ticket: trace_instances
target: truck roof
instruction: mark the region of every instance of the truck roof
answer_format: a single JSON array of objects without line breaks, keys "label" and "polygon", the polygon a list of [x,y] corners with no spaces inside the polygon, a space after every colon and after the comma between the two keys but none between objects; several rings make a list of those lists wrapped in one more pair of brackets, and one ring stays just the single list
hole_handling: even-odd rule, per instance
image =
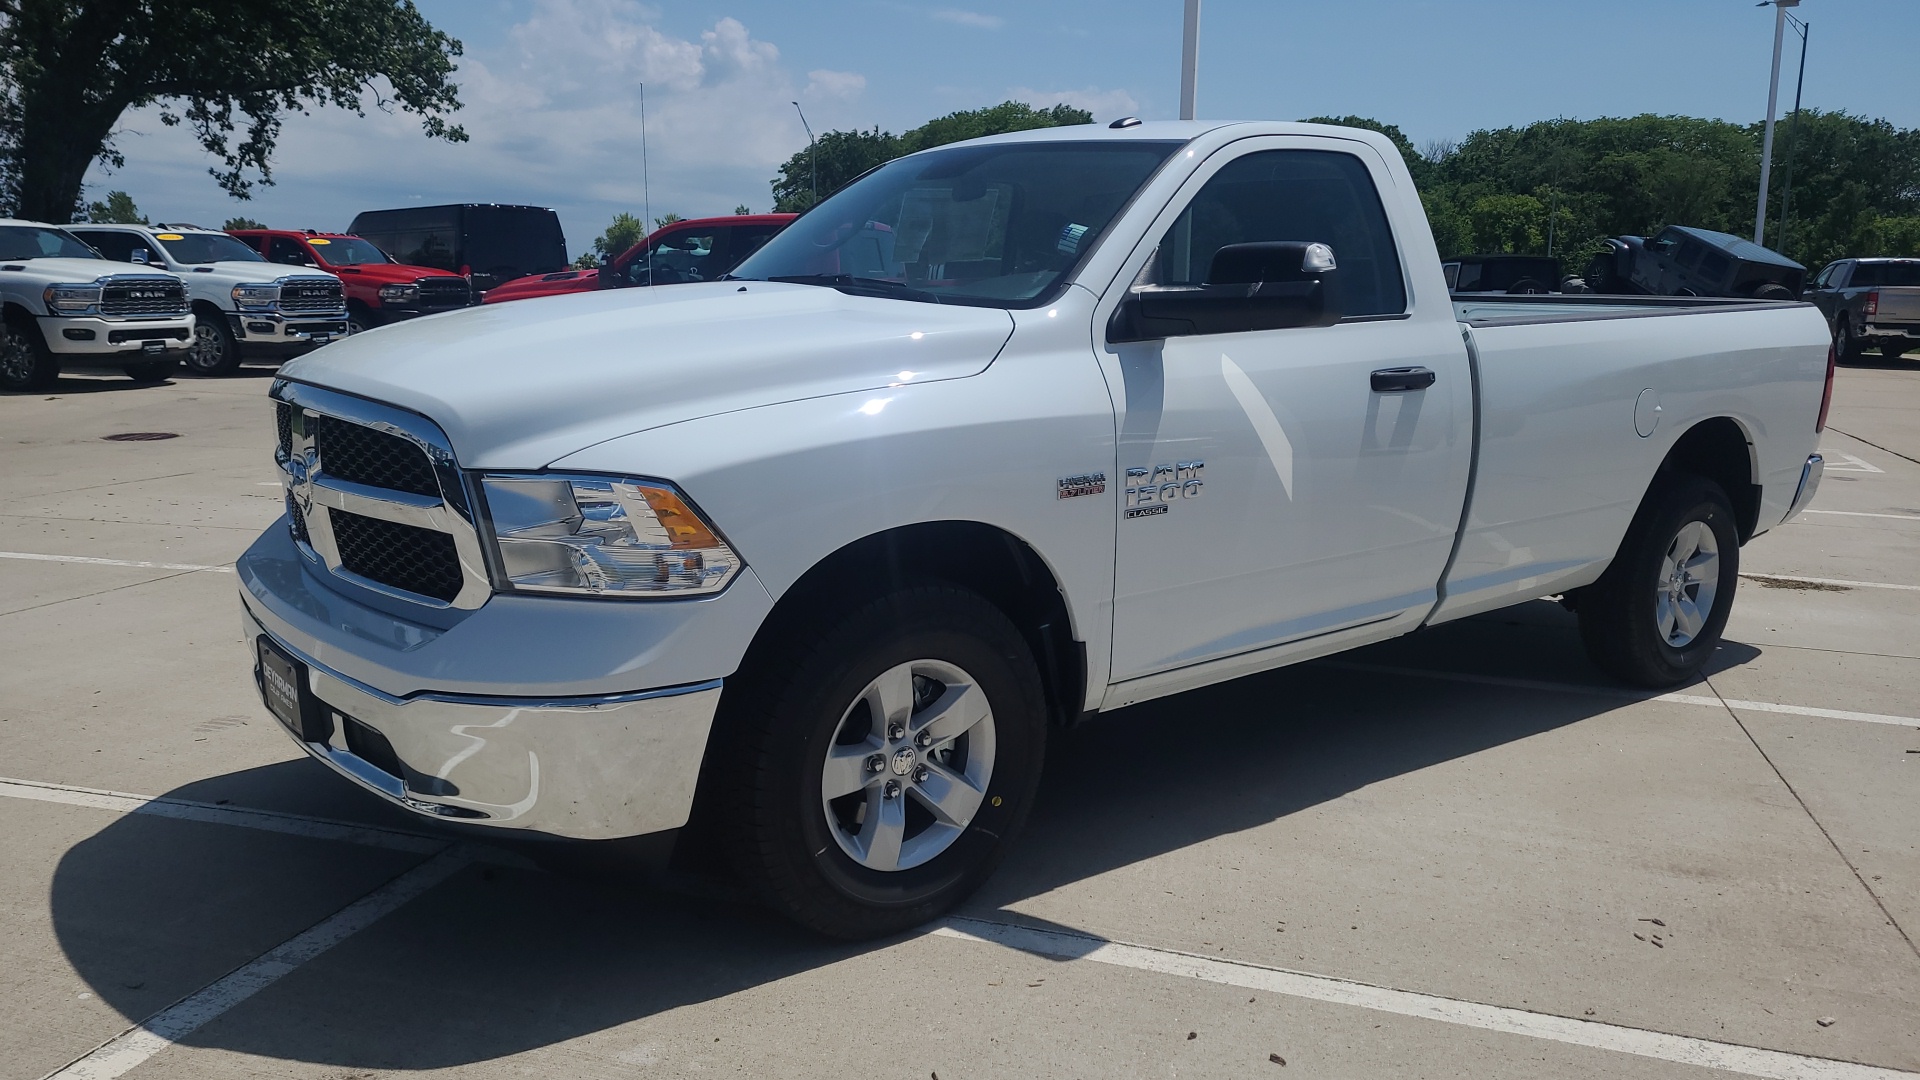
[{"label": "truck roof", "polygon": [[1742,238],[1727,233],[1686,226],[1669,226],[1673,230],[1693,237],[1722,250],[1739,260],[1805,270],[1802,265],[1772,250]]},{"label": "truck roof", "polygon": [[978,138],[931,149],[943,149],[947,146],[1021,142],[1099,141],[1187,141],[1232,128],[1246,128],[1245,135],[1306,135],[1333,136],[1391,145],[1385,137],[1369,130],[1331,125],[1259,120],[1227,121],[1138,121],[1121,128],[1109,124],[1086,124],[1030,129]]}]

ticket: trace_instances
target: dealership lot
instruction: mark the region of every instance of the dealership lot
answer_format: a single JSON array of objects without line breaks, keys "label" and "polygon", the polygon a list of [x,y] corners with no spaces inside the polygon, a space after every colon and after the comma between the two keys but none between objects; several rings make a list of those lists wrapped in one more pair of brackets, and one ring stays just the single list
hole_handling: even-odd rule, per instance
[{"label": "dealership lot", "polygon": [[651,891],[620,880],[611,853],[582,854],[579,874],[544,871],[520,850],[433,833],[301,757],[256,701],[238,628],[232,560],[279,512],[265,369],[156,387],[69,376],[51,393],[0,398],[0,1048],[4,1077],[358,1077],[405,1071],[467,1076],[1221,1076],[1894,1076],[1920,1061],[1920,364],[1869,360],[1841,371],[1824,448],[1831,466],[1813,513],[1745,548],[1740,596],[1710,679],[1665,696],[1619,692],[1590,670],[1568,614],[1547,602],[1450,625],[1361,652],[1140,706],[1058,738],[1031,828],[1001,872],[950,921],[928,932],[859,947],[819,941],[725,895]]}]

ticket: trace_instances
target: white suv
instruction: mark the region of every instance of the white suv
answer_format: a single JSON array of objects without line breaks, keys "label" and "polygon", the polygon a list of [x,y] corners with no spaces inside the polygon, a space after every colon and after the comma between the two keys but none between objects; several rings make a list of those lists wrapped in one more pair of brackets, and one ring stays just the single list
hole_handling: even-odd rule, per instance
[{"label": "white suv", "polygon": [[62,227],[37,222],[0,220],[0,387],[10,390],[39,390],[53,385],[63,367],[113,367],[140,381],[159,381],[171,374],[193,340],[194,324],[182,278],[161,270],[110,262]]},{"label": "white suv", "polygon": [[246,357],[283,358],[309,350],[348,332],[344,291],[338,277],[318,270],[269,264],[253,247],[223,232],[184,225],[74,225],[69,230],[110,259],[166,268],[185,281],[196,322],[193,344],[185,358],[190,370],[203,375],[223,375],[235,370]]}]

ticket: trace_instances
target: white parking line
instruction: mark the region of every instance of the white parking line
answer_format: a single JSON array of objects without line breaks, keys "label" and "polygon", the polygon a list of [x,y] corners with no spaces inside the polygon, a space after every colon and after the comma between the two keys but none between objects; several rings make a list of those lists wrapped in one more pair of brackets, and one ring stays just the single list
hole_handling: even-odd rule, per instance
[{"label": "white parking line", "polygon": [[450,852],[436,855],[233,972],[139,1022],[69,1064],[48,1074],[45,1080],[111,1080],[117,1078],[336,945],[413,900],[468,864],[466,856]]},{"label": "white parking line", "polygon": [[[1828,456],[1825,468],[1827,472],[1843,472],[1877,474],[1885,471],[1854,455],[1844,452],[1823,450],[1822,454]],[[1835,458],[1845,459],[1845,464],[1836,464]]]},{"label": "white parking line", "polygon": [[1334,660],[1312,661],[1315,666],[1409,677],[1520,689],[1608,697],[1632,701],[1652,701],[1863,722],[1915,728],[1920,728],[1920,718],[1680,693],[1667,693],[1651,696],[1623,688],[1604,687]]},{"label": "white parking line", "polygon": [[1801,512],[1807,514],[1838,516],[1846,516],[1901,520],[1920,521],[1920,515],[1895,514],[1807,509]]},{"label": "white parking line", "polygon": [[1767,580],[1837,586],[1848,588],[1871,588],[1908,591],[1920,591],[1920,585],[1914,585],[1816,577],[1746,573],[1741,573],[1740,577],[1758,580],[1763,582]]},{"label": "white parking line", "polygon": [[1359,983],[1341,979],[1065,933],[964,918],[953,918],[931,932],[936,936],[994,944],[1045,957],[1110,965],[1428,1020],[1779,1080],[1913,1080],[1915,1073],[1541,1013]]},{"label": "white parking line", "polygon": [[154,569],[234,573],[234,567],[230,565],[208,565],[153,562],[51,554],[0,551],[0,559],[7,559]]},{"label": "white parking line", "polygon": [[320,818],[194,801],[52,784],[0,776],[0,797],[22,799],[233,826],[428,855],[446,848],[449,841],[422,834]]}]

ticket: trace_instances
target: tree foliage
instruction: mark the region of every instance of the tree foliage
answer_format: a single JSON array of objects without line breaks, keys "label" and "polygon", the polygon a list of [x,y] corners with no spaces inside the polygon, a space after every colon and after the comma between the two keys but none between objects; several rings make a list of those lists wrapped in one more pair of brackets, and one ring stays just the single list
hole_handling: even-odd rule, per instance
[{"label": "tree foliage", "polygon": [[131,196],[122,190],[109,191],[104,201],[89,204],[86,220],[91,223],[135,224],[144,225],[149,223],[147,218],[141,214]]},{"label": "tree foliage", "polygon": [[270,228],[266,224],[244,216],[238,216],[227,219],[221,227],[225,230],[258,230]]},{"label": "tree foliage", "polygon": [[588,265],[593,265],[597,260],[610,259],[624,252],[641,241],[647,232],[641,218],[627,212],[622,212],[615,215],[606,230],[592,241],[593,256],[589,260]]},{"label": "tree foliage", "polygon": [[771,181],[775,213],[801,212],[829,194],[870,169],[902,155],[959,141],[1019,130],[1092,123],[1092,113],[1060,103],[1042,110],[1021,102],[1008,101],[996,106],[950,113],[897,136],[879,129],[822,132],[813,145],[797,152],[779,167],[780,175]]},{"label": "tree foliage", "polygon": [[217,164],[208,171],[233,197],[247,199],[254,183],[272,183],[271,160],[284,114],[322,104],[364,113],[367,105],[417,114],[428,136],[463,142],[466,133],[446,120],[460,105],[451,77],[462,45],[429,24],[410,0],[302,0],[298,3],[261,3],[254,0],[0,0],[0,212],[63,222],[74,216],[86,170],[95,159],[116,167],[124,163],[113,143],[114,130],[127,110],[158,104],[162,124],[187,127]]},{"label": "tree foliage", "polygon": [[[1442,254],[1507,252],[1556,255],[1570,272],[1577,272],[1606,237],[1651,234],[1672,223],[1750,236],[1758,185],[1761,126],[1679,116],[1642,116],[1584,121],[1551,120],[1520,127],[1477,130],[1455,144],[1434,144],[1419,154],[1394,126],[1354,117],[1325,120],[1386,133],[1409,162]],[[1920,255],[1920,131],[1898,129],[1884,121],[1808,109],[1777,127],[1766,243],[1812,268],[1846,255]],[[1789,177],[1792,185],[1787,236],[1780,235],[1780,215]]]}]

